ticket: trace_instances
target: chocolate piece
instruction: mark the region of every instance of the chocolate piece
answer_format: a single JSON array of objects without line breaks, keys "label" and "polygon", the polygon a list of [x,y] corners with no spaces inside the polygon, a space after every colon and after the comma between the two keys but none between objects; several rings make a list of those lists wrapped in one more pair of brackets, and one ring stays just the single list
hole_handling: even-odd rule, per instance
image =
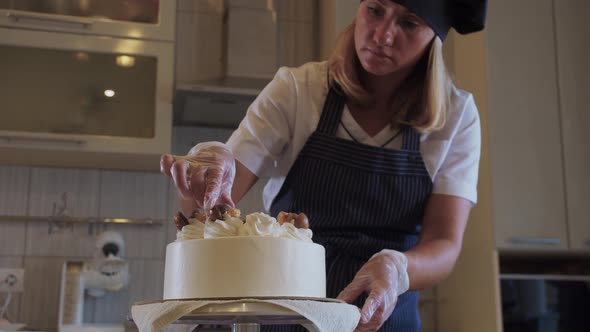
[{"label": "chocolate piece", "polygon": [[309,227],[309,221],[307,217],[304,213],[300,213],[296,215],[294,223],[295,227],[298,228],[308,229]]},{"label": "chocolate piece", "polygon": [[178,230],[181,231],[183,227],[189,224],[189,222],[182,212],[177,212],[174,218],[174,222]]},{"label": "chocolate piece", "polygon": [[236,218],[240,218],[241,216],[241,210],[236,208],[229,207],[227,210],[228,215],[231,217]]},{"label": "chocolate piece", "polygon": [[211,209],[209,219],[212,221],[219,220],[223,220],[223,216],[227,210],[227,208],[230,206],[224,205],[216,205]]},{"label": "chocolate piece", "polygon": [[290,213],[282,211],[277,215],[277,220],[281,225],[285,223],[289,223],[293,224],[297,228],[301,228],[308,229],[309,227],[309,221],[306,215],[303,213],[295,214],[297,213]]},{"label": "chocolate piece", "polygon": [[206,214],[205,214],[203,209],[195,209],[191,214],[190,218],[192,219],[196,219],[204,224],[207,219]]},{"label": "chocolate piece", "polygon": [[281,225],[285,223],[293,223],[294,217],[294,215],[295,214],[282,211],[278,213],[277,220]]}]

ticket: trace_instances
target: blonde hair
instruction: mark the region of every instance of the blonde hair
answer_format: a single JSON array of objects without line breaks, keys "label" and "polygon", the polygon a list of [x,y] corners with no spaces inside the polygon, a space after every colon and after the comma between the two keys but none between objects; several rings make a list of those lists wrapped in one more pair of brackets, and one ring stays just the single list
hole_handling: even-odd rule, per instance
[{"label": "blonde hair", "polygon": [[[395,110],[392,123],[412,126],[420,132],[425,133],[439,129],[443,127],[446,119],[446,114],[450,104],[450,97],[453,84],[444,63],[442,51],[442,40],[436,36],[431,44],[429,53],[424,55],[418,62],[412,72],[400,86],[397,91],[392,106]],[[329,75],[329,86],[339,86],[346,96],[356,102],[365,105],[372,102],[371,96],[361,84],[358,73],[362,68],[356,52],[354,41],[354,22],[344,29],[339,38],[337,44],[328,61]]]}]

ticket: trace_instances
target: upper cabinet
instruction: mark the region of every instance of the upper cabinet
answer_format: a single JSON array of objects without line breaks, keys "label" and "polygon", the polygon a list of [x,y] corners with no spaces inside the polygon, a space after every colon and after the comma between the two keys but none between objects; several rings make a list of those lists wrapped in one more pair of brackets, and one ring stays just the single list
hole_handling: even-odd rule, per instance
[{"label": "upper cabinet", "polygon": [[236,91],[256,95],[273,76],[280,66],[298,66],[306,62],[317,59],[319,41],[316,37],[317,21],[317,0],[282,0],[278,1],[256,0],[216,0],[212,1],[180,1],[178,7],[176,65],[176,81],[177,89],[184,90],[207,88],[219,88],[231,93]]},{"label": "upper cabinet", "polygon": [[171,145],[174,49],[175,1],[139,0],[113,1],[59,1],[0,1],[0,71],[6,79],[0,80],[0,98],[2,105],[0,116],[0,164],[66,167],[80,167],[158,171],[160,154],[170,151]]},{"label": "upper cabinet", "polygon": [[[590,157],[587,146],[590,136],[584,129],[590,122],[587,110],[590,102],[585,81],[590,69],[586,59],[590,56],[588,46],[582,42],[590,32],[583,18],[590,13],[584,1],[528,0],[520,1],[498,0],[490,2],[487,29],[488,38],[489,122],[493,202],[497,245],[500,250],[534,251],[538,250],[561,251],[571,249],[590,249],[587,242],[590,238],[589,225],[590,178],[586,170],[590,167]],[[536,14],[529,12],[534,6]]]},{"label": "upper cabinet", "polygon": [[172,47],[164,47],[158,42],[108,38],[49,32],[0,28],[0,70],[7,79],[0,80],[0,98],[2,105],[0,116],[0,163],[48,166],[159,170],[159,154],[170,151],[172,108]]},{"label": "upper cabinet", "polygon": [[22,28],[96,35],[144,39],[174,41],[174,27],[175,1],[169,0],[87,0],[83,1],[63,0],[0,0],[0,26],[12,28]]},{"label": "upper cabinet", "polygon": [[564,170],[566,191],[568,223],[571,249],[578,251],[590,251],[590,132],[588,128],[590,124],[590,98],[588,78],[590,74],[590,66],[588,62],[590,58],[590,46],[588,42],[590,34],[590,24],[586,21],[590,11],[590,3],[585,0],[556,1],[555,6],[556,38],[557,42],[557,63],[559,79],[559,89],[561,117],[561,129],[563,145]]},{"label": "upper cabinet", "polygon": [[235,128],[243,117],[249,105],[258,94],[270,81],[280,66],[297,66],[318,59],[317,16],[318,0],[226,0],[196,1],[180,0],[177,9],[176,74],[175,80],[176,88],[174,111],[174,124],[179,125],[193,125]]}]

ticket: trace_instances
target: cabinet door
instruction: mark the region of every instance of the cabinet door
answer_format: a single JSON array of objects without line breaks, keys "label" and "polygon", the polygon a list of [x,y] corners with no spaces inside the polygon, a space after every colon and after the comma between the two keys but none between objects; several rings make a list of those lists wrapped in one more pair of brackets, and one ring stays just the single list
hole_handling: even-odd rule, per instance
[{"label": "cabinet door", "polygon": [[87,0],[83,1],[61,0],[0,0],[0,26],[14,28],[66,32],[80,34],[103,35],[122,37],[168,41],[174,41],[175,1],[167,0],[162,1],[158,0]]},{"label": "cabinet door", "polygon": [[496,224],[496,241],[499,249],[567,249],[567,239],[563,173],[555,50],[552,0],[496,0],[489,3],[488,30],[488,52],[490,97],[489,122],[494,216]]},{"label": "cabinet door", "polygon": [[555,11],[557,38],[557,52],[562,123],[562,129],[568,217],[570,237],[570,247],[575,250],[581,250],[590,251],[590,147],[590,132],[587,128],[590,124],[590,99],[588,77],[590,77],[590,48],[589,44],[590,26],[587,22],[587,18],[590,13],[590,3],[586,0],[570,0],[566,1],[555,1]]},{"label": "cabinet door", "polygon": [[2,103],[0,114],[0,163],[68,167],[95,167],[159,170],[159,155],[170,150],[172,118],[172,79],[173,49],[170,43],[125,39],[107,38],[41,31],[0,28],[0,71],[7,79],[0,79],[0,99]]}]

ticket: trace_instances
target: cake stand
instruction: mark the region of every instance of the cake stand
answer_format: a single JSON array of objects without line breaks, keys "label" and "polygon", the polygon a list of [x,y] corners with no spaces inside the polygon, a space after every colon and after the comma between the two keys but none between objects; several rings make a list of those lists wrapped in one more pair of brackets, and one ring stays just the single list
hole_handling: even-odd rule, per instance
[{"label": "cake stand", "polygon": [[260,325],[269,325],[312,324],[310,321],[296,312],[269,302],[255,302],[244,300],[235,302],[208,304],[177,320],[172,324],[184,324],[191,325],[196,324],[203,325],[227,325],[231,326],[233,332],[260,332]]}]

